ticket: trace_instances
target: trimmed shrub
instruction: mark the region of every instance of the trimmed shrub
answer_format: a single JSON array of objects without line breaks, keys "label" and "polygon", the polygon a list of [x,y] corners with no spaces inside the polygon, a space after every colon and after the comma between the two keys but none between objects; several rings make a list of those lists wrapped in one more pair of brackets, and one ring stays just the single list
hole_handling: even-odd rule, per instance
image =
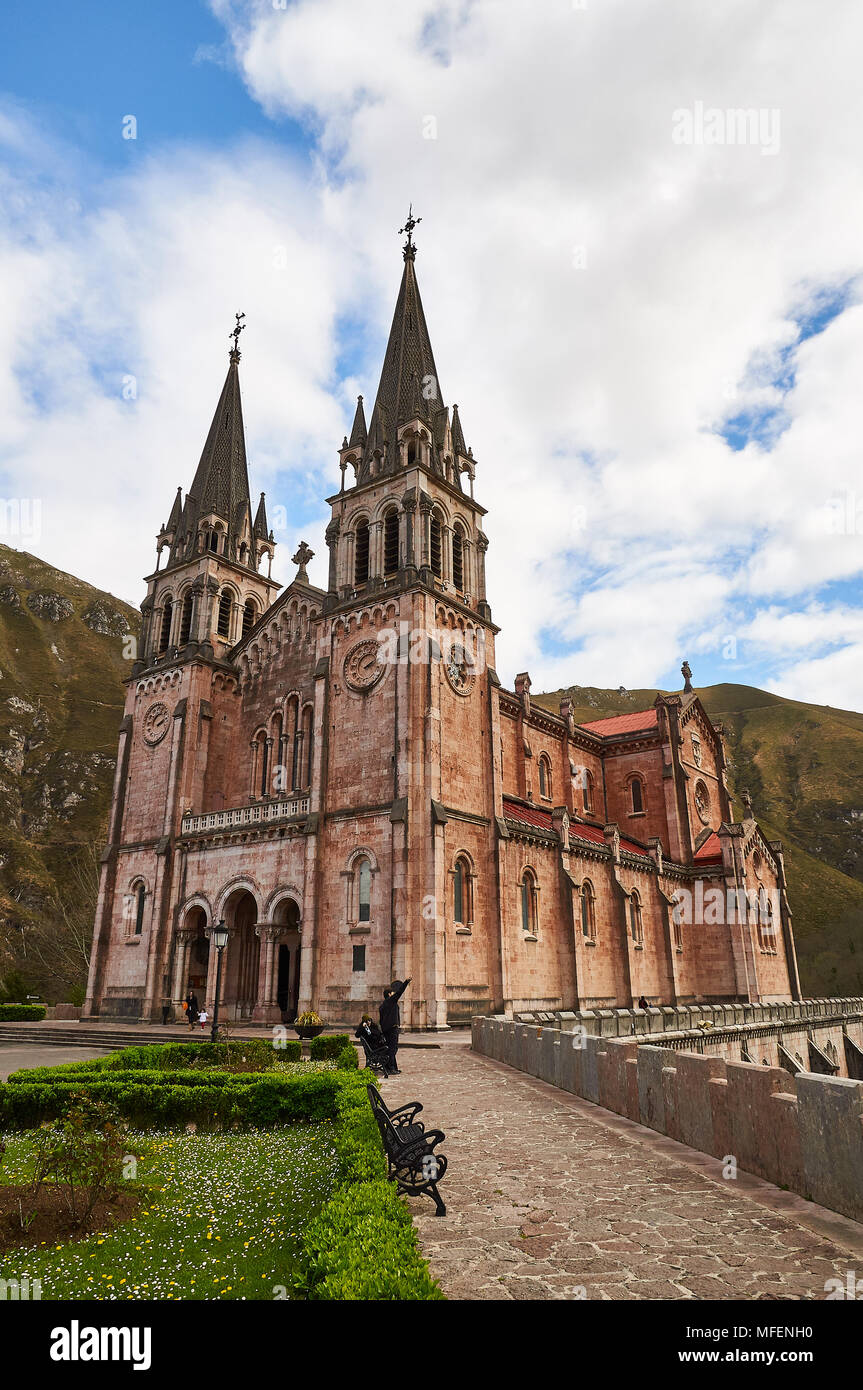
[{"label": "trimmed shrub", "polygon": [[311,1040],[309,1050],[310,1060],[337,1061],[346,1046],[352,1046],[348,1034],[335,1034],[327,1036],[321,1035]]},{"label": "trimmed shrub", "polygon": [[114,1105],[118,1113],[142,1126],[195,1122],[204,1126],[247,1124],[257,1126],[336,1119],[339,1087],[353,1077],[337,1071],[315,1072],[307,1076],[271,1076],[258,1074],[133,1072],[108,1074],[76,1071],[63,1076],[59,1067],[34,1080],[19,1072],[14,1083],[0,1086],[0,1124],[24,1129],[64,1115],[83,1096]]},{"label": "trimmed shrub", "polygon": [[429,1271],[418,1249],[410,1212],[396,1193],[395,1185],[385,1181],[362,1182],[340,1188],[304,1232],[309,1297],[318,1300],[398,1300],[403,1301],[442,1300],[445,1296]]},{"label": "trimmed shrub", "polygon": [[341,1050],[337,1058],[337,1065],[339,1069],[348,1070],[354,1070],[359,1069],[359,1060],[357,1052],[353,1046],[349,1044]]},{"label": "trimmed shrub", "polygon": [[30,1004],[0,1004],[0,1022],[25,1021],[42,1021],[46,1015],[46,1009],[44,1005]]}]

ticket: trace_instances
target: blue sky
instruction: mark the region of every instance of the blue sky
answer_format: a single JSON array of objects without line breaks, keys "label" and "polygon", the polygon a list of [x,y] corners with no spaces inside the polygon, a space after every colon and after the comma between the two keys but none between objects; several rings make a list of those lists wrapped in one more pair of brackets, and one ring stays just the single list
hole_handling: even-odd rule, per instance
[{"label": "blue sky", "polygon": [[[583,10],[463,0],[397,8],[383,0],[291,0],[283,10],[261,0],[29,5],[13,0],[3,6],[0,75],[0,461],[6,497],[41,497],[45,524],[21,545],[135,603],[177,483],[189,485],[223,378],[233,312],[246,310],[242,374],[253,489],[288,516],[275,571],[286,582],[299,538],[316,549],[312,578],[325,580],[324,497],[339,486],[336,452],[361,390],[370,410],[401,269],[398,232],[411,199],[420,215],[418,271],[446,403],[457,401],[478,462],[477,496],[489,510],[489,594],[500,633],[497,662],[505,681],[529,668],[537,688],[574,684],[677,687],[684,656],[701,684],[734,680],[832,704],[856,704],[863,645],[863,490],[859,467],[861,320],[859,81],[852,59],[863,27],[852,0],[837,0],[829,36],[804,0],[789,0],[782,28],[738,0],[707,16],[681,0],[647,0],[637,13],[619,0]],[[672,113],[695,102],[781,111],[779,149],[684,147],[671,140]],[[122,120],[133,115],[138,138],[122,139]]]},{"label": "blue sky", "polygon": [[[216,147],[245,135],[274,136],[289,146],[303,147],[302,134],[294,121],[268,119],[237,77],[225,31],[206,4],[190,0],[150,0],[145,4],[112,3],[108,0],[44,0],[37,10],[25,0],[4,0],[0,76],[3,88],[25,101],[37,115],[98,164],[122,167],[145,150],[150,154],[166,143],[185,140]],[[117,139],[123,117],[132,112],[138,119],[139,142]]]}]

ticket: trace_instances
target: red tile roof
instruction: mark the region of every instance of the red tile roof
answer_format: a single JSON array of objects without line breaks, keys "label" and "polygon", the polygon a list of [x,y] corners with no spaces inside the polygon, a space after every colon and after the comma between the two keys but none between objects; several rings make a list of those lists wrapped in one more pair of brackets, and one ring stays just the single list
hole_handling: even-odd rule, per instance
[{"label": "red tile roof", "polygon": [[[570,827],[570,836],[593,842],[602,845],[606,844],[603,831],[600,827],[571,820]],[[645,858],[649,857],[643,847],[628,839],[621,837],[620,845],[622,850]]]},{"label": "red tile roof", "polygon": [[656,727],[657,723],[657,712],[655,708],[647,710],[635,712],[583,723],[579,726],[602,737],[608,737],[616,735],[643,731]]},{"label": "red tile roof", "polygon": [[[503,801],[503,814],[506,819],[550,831],[552,830],[552,814],[543,808],[525,805],[504,796]],[[570,835],[604,846],[605,842],[603,831],[601,827],[570,820]],[[621,837],[621,850],[646,858],[647,854],[643,847],[630,840]]]},{"label": "red tile roof", "polygon": [[694,861],[699,862],[714,861],[721,862],[722,858],[722,852],[721,843],[716,832],[712,831],[710,835],[694,854]]},{"label": "red tile roof", "polygon": [[522,805],[505,797],[503,801],[503,813],[505,818],[541,828],[548,831],[552,831],[552,818],[550,812],[542,808]]}]

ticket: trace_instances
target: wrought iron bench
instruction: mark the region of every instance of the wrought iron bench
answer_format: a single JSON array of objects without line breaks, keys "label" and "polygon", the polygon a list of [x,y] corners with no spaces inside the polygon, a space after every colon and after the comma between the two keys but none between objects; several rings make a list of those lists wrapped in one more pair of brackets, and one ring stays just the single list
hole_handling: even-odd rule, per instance
[{"label": "wrought iron bench", "polygon": [[415,1101],[392,1112],[388,1110],[375,1086],[368,1085],[367,1090],[372,1110],[377,1122],[388,1164],[388,1179],[397,1183],[397,1190],[400,1195],[429,1195],[435,1203],[436,1215],[445,1216],[446,1208],[439,1194],[437,1185],[446,1172],[447,1160],[445,1156],[434,1152],[436,1146],[446,1138],[441,1130],[425,1130],[422,1123],[415,1120],[415,1115],[422,1107]]},{"label": "wrought iron bench", "polygon": [[389,1078],[389,1050],[387,1045],[383,1040],[376,1046],[372,1045],[360,1032],[359,1037],[365,1057],[367,1067],[376,1073],[382,1074],[384,1078]]}]

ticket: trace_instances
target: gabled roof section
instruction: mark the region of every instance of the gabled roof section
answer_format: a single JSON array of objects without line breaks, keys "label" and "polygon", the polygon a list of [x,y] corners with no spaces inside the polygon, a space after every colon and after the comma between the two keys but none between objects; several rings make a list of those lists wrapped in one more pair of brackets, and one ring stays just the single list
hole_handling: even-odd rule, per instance
[{"label": "gabled roof section", "polygon": [[658,722],[656,708],[620,715],[581,724],[577,726],[601,737],[610,737],[622,734],[648,732],[657,727]]},{"label": "gabled roof section", "polygon": [[695,852],[693,857],[694,863],[722,862],[722,847],[717,833],[714,829]]}]

